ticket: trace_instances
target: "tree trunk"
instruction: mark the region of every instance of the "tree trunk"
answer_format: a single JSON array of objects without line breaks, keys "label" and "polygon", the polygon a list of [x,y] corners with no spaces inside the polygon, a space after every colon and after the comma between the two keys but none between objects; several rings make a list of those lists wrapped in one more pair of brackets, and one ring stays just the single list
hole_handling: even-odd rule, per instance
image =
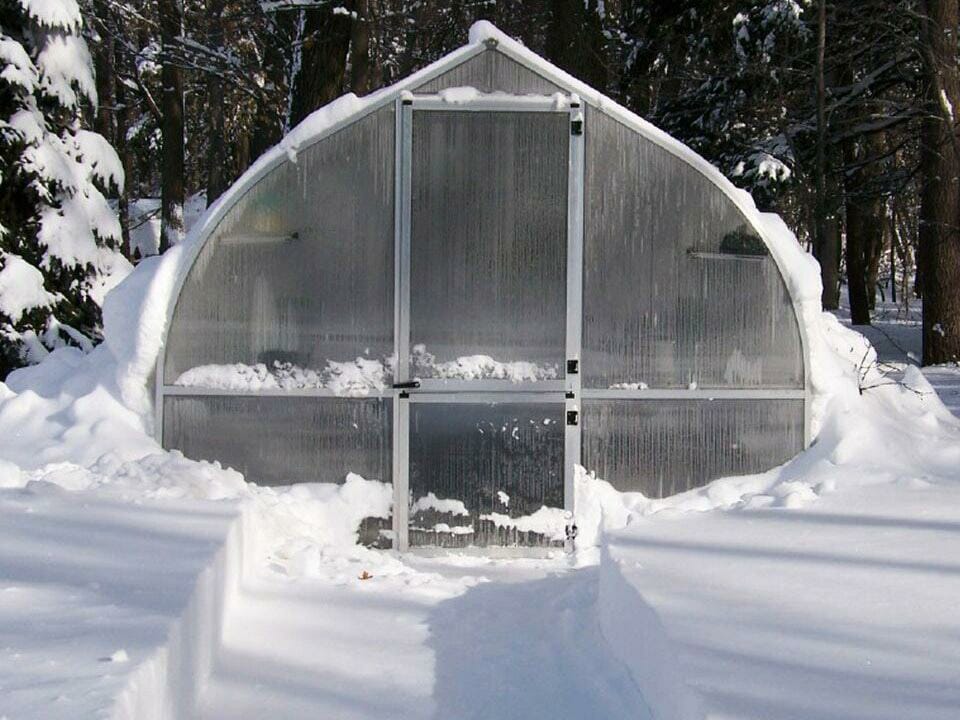
[{"label": "tree trunk", "polygon": [[828,212],[827,185],[827,129],[826,106],[825,57],[826,49],[826,0],[819,0],[818,13],[818,35],[816,73],[816,102],[817,110],[816,169],[815,173],[816,195],[814,245],[814,255],[821,265],[822,293],[822,304],[825,309],[836,309],[839,305],[839,246],[837,240],[836,228],[831,228],[831,224],[838,222],[835,217],[832,223]]},{"label": "tree trunk", "polygon": [[885,224],[883,215],[885,211],[885,205],[882,198],[878,197],[873,199],[868,221],[869,227],[868,233],[869,241],[865,250],[867,270],[866,279],[868,306],[871,312],[876,310],[876,301],[877,293],[880,288],[879,277],[880,265],[885,245]]},{"label": "tree trunk", "polygon": [[[226,164],[227,158],[225,131],[224,84],[221,74],[215,70],[208,72],[206,80],[207,98],[207,130],[208,136],[206,166],[206,201],[208,207],[227,189],[229,181]],[[207,44],[210,49],[216,51],[222,49],[224,37],[222,15],[226,4],[225,0],[207,0],[206,11],[208,24]]]},{"label": "tree trunk", "polygon": [[851,320],[853,325],[870,325],[870,319],[867,282],[867,268],[865,247],[867,243],[866,237],[869,224],[869,209],[862,200],[848,198],[846,208],[846,242],[845,257]]},{"label": "tree trunk", "polygon": [[[128,260],[135,261],[139,259],[131,244],[130,229],[129,200],[138,190],[136,181],[134,157],[127,139],[127,134],[134,121],[134,109],[129,90],[119,76],[116,80],[115,94],[116,100],[116,148],[123,167],[125,181],[119,197],[118,210],[124,254]],[[118,76],[126,75],[128,61],[126,52],[117,45],[115,49],[115,60]]]},{"label": "tree trunk", "polygon": [[595,0],[550,0],[550,15],[545,42],[545,55],[548,60],[593,87],[605,89],[607,84],[607,71],[603,55],[604,38]]},{"label": "tree trunk", "polygon": [[115,74],[114,67],[116,42],[113,35],[114,31],[111,12],[105,0],[95,0],[93,5],[95,18],[99,21],[94,26],[101,39],[95,47],[94,57],[98,103],[94,129],[115,147],[117,139],[114,129],[113,118],[115,110]]},{"label": "tree trunk", "polygon": [[858,198],[854,197],[847,200],[846,211],[846,249],[845,253],[851,320],[854,325],[870,325],[870,311],[875,309],[880,257],[882,253],[884,232],[883,200],[879,197]]},{"label": "tree trunk", "polygon": [[291,87],[297,78],[289,76],[291,69],[299,67],[297,59],[299,51],[296,47],[301,37],[298,31],[300,24],[300,12],[283,12],[273,19],[272,33],[280,41],[267,43],[263,50],[261,69],[269,92],[263,91],[258,95],[252,126],[248,131],[235,138],[233,152],[235,160],[235,172],[238,176],[265,151],[279,142],[288,126],[290,105],[292,100]]},{"label": "tree trunk", "polygon": [[960,155],[956,133],[955,109],[960,105],[960,76],[958,72],[957,51],[958,0],[926,0],[923,39],[926,90],[925,115],[921,130],[921,167],[922,183],[919,240],[920,261],[923,283],[923,365],[960,361],[960,184]]},{"label": "tree trunk", "polygon": [[[304,34],[300,70],[293,83],[293,92],[291,106],[291,126],[298,124],[312,112],[338,97],[343,92],[347,56],[350,42],[352,21],[350,15],[335,11],[343,7],[338,3],[326,3],[314,9],[305,10]],[[346,3],[348,10],[353,3]]]},{"label": "tree trunk", "polygon": [[885,143],[882,133],[874,133],[862,138],[852,138],[846,142],[844,150],[845,170],[844,174],[846,214],[846,247],[845,254],[851,321],[854,325],[870,325],[870,311],[875,308],[877,282],[880,258],[882,253],[886,217],[885,204],[876,182],[881,170],[878,160],[882,155]]},{"label": "tree trunk", "polygon": [[891,220],[890,234],[889,255],[890,275],[891,301],[895,306],[897,302],[896,264],[896,259],[894,230],[892,221]]},{"label": "tree trunk", "polygon": [[883,254],[886,224],[887,204],[879,188],[879,181],[884,169],[879,160],[887,153],[887,135],[881,131],[868,135],[865,142],[867,157],[871,162],[864,170],[866,174],[871,196],[868,200],[867,215],[866,241],[864,249],[866,266],[866,282],[868,305],[871,311],[876,310],[876,300],[880,263]]},{"label": "tree trunk", "polygon": [[369,49],[371,22],[368,0],[356,0],[355,5],[356,18],[353,23],[350,47],[351,81],[351,89],[357,96],[363,96],[371,91],[371,65]]},{"label": "tree trunk", "polygon": [[182,239],[184,230],[183,211],[185,193],[184,182],[184,108],[182,71],[175,59],[175,48],[182,31],[182,0],[158,0],[160,21],[162,58],[161,75],[162,92],[161,101],[162,120],[161,125],[162,153],[161,176],[161,230],[159,252],[164,252]]}]

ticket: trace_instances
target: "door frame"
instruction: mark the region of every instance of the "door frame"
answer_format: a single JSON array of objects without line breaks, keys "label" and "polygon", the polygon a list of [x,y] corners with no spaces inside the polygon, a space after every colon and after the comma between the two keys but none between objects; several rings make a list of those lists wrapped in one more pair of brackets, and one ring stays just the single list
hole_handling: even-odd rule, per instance
[{"label": "door frame", "polygon": [[[580,422],[583,254],[584,148],[586,130],[583,104],[576,95],[534,95],[476,94],[453,98],[439,94],[418,95],[403,93],[395,102],[395,295],[394,318],[395,386],[393,390],[393,548],[402,552],[409,550],[409,427],[411,402],[489,403],[494,402],[563,402],[566,421],[564,447],[564,508],[570,520],[569,546],[575,533],[575,472],[581,460],[581,427]],[[505,381],[445,381],[422,388],[411,386],[409,371],[410,343],[410,287],[412,202],[413,116],[415,111],[474,112],[527,112],[566,113],[569,118],[567,205],[567,240],[565,373],[563,380],[516,383]]]}]

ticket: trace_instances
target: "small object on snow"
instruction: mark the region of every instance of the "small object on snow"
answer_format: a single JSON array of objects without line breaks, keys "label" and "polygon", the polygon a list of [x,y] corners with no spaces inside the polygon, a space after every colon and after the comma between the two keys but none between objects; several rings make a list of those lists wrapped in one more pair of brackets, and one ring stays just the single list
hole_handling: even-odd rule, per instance
[{"label": "small object on snow", "polygon": [[358,576],[358,579],[363,580],[368,580],[373,578],[373,575],[372,575],[365,570]]},{"label": "small object on snow", "polygon": [[125,663],[129,662],[129,657],[125,649],[119,649],[113,653],[107,658],[103,658],[102,660],[113,663]]}]

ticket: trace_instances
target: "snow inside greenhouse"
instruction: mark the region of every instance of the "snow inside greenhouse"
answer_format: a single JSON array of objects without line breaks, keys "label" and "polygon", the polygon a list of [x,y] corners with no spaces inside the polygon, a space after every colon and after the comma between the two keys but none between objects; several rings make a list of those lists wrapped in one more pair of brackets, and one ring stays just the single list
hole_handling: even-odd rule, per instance
[{"label": "snow inside greenhouse", "polygon": [[254,483],[342,482],[349,472],[392,485],[393,505],[364,523],[361,539],[379,546],[562,545],[573,532],[574,470],[582,465],[622,490],[666,497],[724,476],[759,472],[781,464],[803,449],[812,433],[809,356],[801,306],[803,273],[795,270],[800,249],[712,166],[673,139],[520,46],[479,24],[471,43],[417,74],[365,99],[346,97],[313,116],[249,171],[207,217],[182,266],[156,373],[157,431],[164,447],[236,468]]}]

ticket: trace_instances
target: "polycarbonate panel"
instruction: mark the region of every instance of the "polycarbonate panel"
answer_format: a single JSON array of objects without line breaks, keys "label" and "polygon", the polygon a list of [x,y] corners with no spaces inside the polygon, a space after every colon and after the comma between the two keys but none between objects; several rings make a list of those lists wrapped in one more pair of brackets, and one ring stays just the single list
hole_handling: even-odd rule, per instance
[{"label": "polycarbonate panel", "polygon": [[243,473],[247,480],[262,485],[283,485],[302,482],[341,483],[350,471],[370,480],[392,482],[392,441],[391,400],[319,397],[195,396],[168,396],[164,399],[163,436],[165,448],[181,450],[186,456],[199,460],[218,461]]},{"label": "polycarbonate panel", "polygon": [[352,361],[359,357],[381,361],[393,353],[394,156],[395,136],[393,106],[375,112],[299,153],[296,163],[286,162],[248,189],[222,220],[195,263],[181,293],[171,325],[165,359],[165,383],[172,384],[187,370],[201,365],[241,363],[245,365],[287,363],[298,368],[325,369],[330,361]]},{"label": "polycarbonate panel", "polygon": [[565,91],[539,75],[496,50],[487,50],[471,58],[416,88],[415,92],[423,94],[436,92],[451,87],[472,87],[484,93],[501,92],[516,94],[551,94]]},{"label": "polycarbonate panel", "polygon": [[425,377],[442,377],[456,371],[456,358],[485,354],[500,362],[533,362],[538,380],[562,376],[565,353],[566,245],[569,120],[567,113],[415,111],[413,119],[411,238],[411,322],[412,373]]},{"label": "polycarbonate panel", "polygon": [[757,387],[803,388],[803,361],[799,329],[788,291],[765,245],[730,199],[698,170],[603,113],[588,109],[586,143],[583,362],[583,387],[600,388],[643,383],[651,387]]},{"label": "polycarbonate panel", "polygon": [[781,464],[802,450],[804,439],[804,400],[644,400],[640,399],[608,400],[583,400],[582,435],[583,465],[622,491],[639,491],[650,497],[664,497],[704,485],[719,477],[761,472]]},{"label": "polycarbonate panel", "polygon": [[548,546],[563,545],[565,523],[563,490],[564,470],[564,404],[557,403],[450,404],[417,402],[410,405],[409,482],[411,497],[409,545],[434,545],[453,547],[499,545]]}]

